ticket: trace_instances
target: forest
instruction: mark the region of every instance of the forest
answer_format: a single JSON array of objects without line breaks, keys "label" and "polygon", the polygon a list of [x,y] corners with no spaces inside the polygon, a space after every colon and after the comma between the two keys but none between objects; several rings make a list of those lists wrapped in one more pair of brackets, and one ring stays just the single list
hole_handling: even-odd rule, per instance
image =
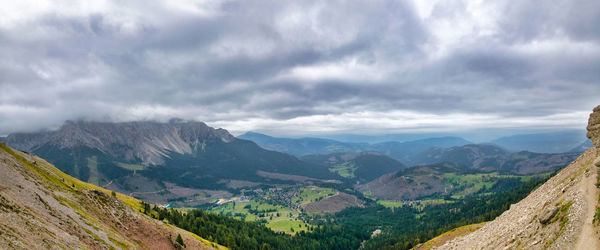
[{"label": "forest", "polygon": [[[141,212],[194,233],[202,237],[233,249],[357,249],[362,245],[366,249],[409,249],[455,227],[492,220],[510,207],[510,205],[519,201],[553,175],[542,178],[533,178],[521,185],[506,191],[485,196],[479,195],[470,195],[458,202],[425,206],[421,208],[410,206],[387,208],[371,201],[364,207],[350,207],[332,215],[317,215],[304,218],[314,225],[313,230],[298,232],[294,236],[280,232],[275,232],[265,226],[263,222],[247,222],[197,209],[187,212],[157,207],[142,202],[144,208]],[[378,228],[383,232],[371,239],[371,233]]]}]

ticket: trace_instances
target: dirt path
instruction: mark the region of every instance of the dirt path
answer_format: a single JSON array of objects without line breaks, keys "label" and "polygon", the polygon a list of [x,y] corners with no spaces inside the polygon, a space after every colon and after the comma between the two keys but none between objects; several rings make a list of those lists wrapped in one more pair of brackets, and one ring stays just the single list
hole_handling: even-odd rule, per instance
[{"label": "dirt path", "polygon": [[591,174],[583,179],[583,182],[579,186],[579,188],[584,195],[587,205],[584,223],[581,234],[578,239],[576,245],[576,249],[599,249],[600,243],[595,231],[593,223],[593,218],[595,213],[596,207],[598,200],[598,189],[595,184],[597,179],[597,168],[591,163],[590,169]]}]

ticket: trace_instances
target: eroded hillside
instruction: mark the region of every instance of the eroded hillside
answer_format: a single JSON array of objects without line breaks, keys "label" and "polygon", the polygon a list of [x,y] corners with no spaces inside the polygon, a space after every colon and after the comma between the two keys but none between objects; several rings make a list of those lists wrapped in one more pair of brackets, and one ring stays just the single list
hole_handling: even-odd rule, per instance
[{"label": "eroded hillside", "polygon": [[205,249],[219,247],[195,235],[137,212],[141,209],[139,200],[117,193],[112,193],[108,190],[80,181],[63,173],[42,159],[10,148],[0,142],[0,249],[48,249],[53,248],[72,249],[76,248],[93,249],[175,249],[183,247],[174,239],[180,234],[187,249]]}]

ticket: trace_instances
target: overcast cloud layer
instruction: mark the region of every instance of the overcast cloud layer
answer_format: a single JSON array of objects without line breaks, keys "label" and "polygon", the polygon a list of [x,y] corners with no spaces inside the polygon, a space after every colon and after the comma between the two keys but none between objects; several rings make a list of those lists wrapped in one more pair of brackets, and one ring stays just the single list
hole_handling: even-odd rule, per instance
[{"label": "overcast cloud layer", "polygon": [[19,1],[2,4],[0,12],[0,134],[57,127],[66,119],[125,121],[149,119],[164,120],[174,117],[198,120],[239,133],[251,129],[280,135],[327,132],[380,133],[423,131],[447,131],[482,128],[584,129],[591,108],[600,103],[600,0],[520,1],[376,1],[212,1],[174,0],[162,1]]}]

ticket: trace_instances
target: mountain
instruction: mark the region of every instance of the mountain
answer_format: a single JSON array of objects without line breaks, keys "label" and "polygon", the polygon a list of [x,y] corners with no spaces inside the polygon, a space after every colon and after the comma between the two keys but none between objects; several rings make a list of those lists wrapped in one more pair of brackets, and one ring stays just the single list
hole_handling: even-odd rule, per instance
[{"label": "mountain", "polygon": [[411,161],[411,155],[418,153],[433,147],[443,148],[471,144],[471,142],[458,137],[442,137],[428,138],[403,142],[389,141],[375,144],[361,143],[347,143],[329,139],[311,138],[301,138],[297,139],[272,137],[267,135],[252,132],[248,132],[237,137],[239,138],[250,140],[267,149],[292,154],[298,156],[317,154],[343,153],[373,151],[377,151],[393,158],[407,165],[415,165]]},{"label": "mountain", "polygon": [[391,141],[403,142],[431,138],[447,136],[447,134],[437,133],[409,133],[405,134],[378,134],[374,135],[358,134],[323,134],[319,135],[319,138],[330,139],[343,142],[350,143],[366,143],[373,144]]},{"label": "mountain", "polygon": [[439,249],[492,249],[503,248],[510,249],[514,248],[535,249],[598,249],[600,244],[597,232],[598,226],[595,215],[598,211],[597,167],[592,162],[599,162],[596,148],[591,148],[575,161],[518,203],[511,205],[510,209],[495,219],[474,232],[452,239],[447,239]]},{"label": "mountain", "polygon": [[592,141],[588,139],[589,140],[586,140],[582,143],[568,151],[569,152],[573,152],[577,153],[577,152],[581,153],[586,151],[588,148],[593,147],[593,145]]},{"label": "mountain", "polygon": [[433,147],[444,148],[456,146],[460,146],[473,143],[458,137],[439,137],[435,138],[429,138],[405,142],[392,142],[394,141],[379,143],[372,145],[373,150],[380,152],[393,158],[407,165],[412,166],[417,164],[412,159],[413,155],[421,152]]},{"label": "mountain", "polygon": [[189,122],[173,119],[169,123],[145,122],[112,123],[102,122],[67,121],[58,131],[49,131],[37,133],[18,133],[7,136],[5,142],[15,148],[28,151],[35,151],[44,146],[50,146],[61,149],[68,148],[82,147],[100,151],[115,159],[120,159],[126,162],[136,162],[145,165],[158,165],[163,164],[166,157],[169,153],[190,154],[204,150],[207,144],[224,143],[231,143],[236,139],[224,129],[214,129],[201,122]]},{"label": "mountain", "polygon": [[[223,129],[214,129],[201,122],[176,120],[165,123],[145,121],[120,123],[69,121],[57,130],[37,133],[25,133],[11,134],[5,139],[6,143],[18,149],[34,153],[44,158],[66,173],[82,180],[124,192],[128,192],[142,198],[160,197],[172,199],[177,198],[173,190],[180,190],[184,187],[196,189],[230,189],[227,183],[231,181],[244,181],[278,183],[291,183],[296,176],[301,176],[317,182],[321,178],[335,178],[335,175],[323,167],[301,161],[294,157],[286,154],[263,149],[251,141],[236,138]],[[199,194],[199,190],[185,191]],[[154,202],[162,201],[158,198]]]},{"label": "mountain", "polygon": [[600,249],[600,241],[598,217],[600,210],[598,180],[598,169],[600,165],[600,106],[596,106],[589,119],[587,136],[593,141],[594,146],[585,151],[581,156],[518,203],[511,205],[509,209],[498,217],[475,230],[468,230],[462,229],[463,233],[456,234],[452,232],[446,233],[414,249],[428,249],[432,248],[441,249],[532,249]]},{"label": "mountain", "polygon": [[342,177],[347,179],[356,180],[360,182],[368,182],[384,174],[394,172],[404,168],[406,168],[406,166],[399,162],[378,152],[374,152],[369,152],[340,153],[336,153],[325,155],[309,155],[299,158],[302,160],[327,167],[330,171],[336,173]]},{"label": "mountain", "polygon": [[273,137],[255,132],[248,132],[239,136],[237,138],[250,140],[256,143],[266,149],[290,154],[300,156],[311,154],[323,154],[339,152],[349,152],[362,151],[370,145],[363,143],[346,143],[333,140],[307,137],[298,139]]},{"label": "mountain", "polygon": [[498,192],[517,185],[523,181],[526,176],[541,174],[557,170],[567,165],[577,157],[578,153],[547,154],[533,153],[524,151],[516,153],[509,153],[494,145],[481,145],[474,144],[444,149],[432,148],[418,155],[423,165],[416,166],[384,175],[372,181],[358,187],[360,191],[373,197],[386,200],[406,200],[419,199],[433,195],[443,196],[460,194],[462,196],[475,192]]},{"label": "mountain", "polygon": [[0,195],[0,249],[48,249],[52,248],[117,249],[145,248],[164,249],[182,249],[181,245],[174,239],[181,234],[184,244],[191,249],[207,249],[219,246],[191,233],[169,225],[138,212],[143,209],[141,202],[131,197],[118,193],[112,193],[108,190],[78,180],[63,173],[39,157],[12,149],[0,142]]},{"label": "mountain", "polygon": [[521,134],[498,138],[490,142],[506,149],[510,151],[528,151],[542,153],[555,153],[568,152],[585,140],[585,131],[560,131],[562,132],[557,132],[533,134]]},{"label": "mountain", "polygon": [[494,145],[478,144],[473,144],[458,147],[444,148],[432,148],[412,156],[412,161],[417,164],[422,165],[430,164],[440,162],[448,162],[456,164],[464,169],[476,170],[489,172],[494,171],[523,175],[528,174],[535,174],[557,170],[567,165],[577,157],[580,153],[559,153],[553,154],[535,153],[524,151],[514,153],[508,152]]},{"label": "mountain", "polygon": [[436,194],[441,194],[445,195],[450,194],[449,189],[452,190],[451,185],[446,185],[443,174],[453,174],[466,173],[454,164],[448,163],[439,163],[425,166],[417,166],[384,175],[360,187],[359,189],[370,196],[380,199],[387,200],[413,200],[418,199]]}]

